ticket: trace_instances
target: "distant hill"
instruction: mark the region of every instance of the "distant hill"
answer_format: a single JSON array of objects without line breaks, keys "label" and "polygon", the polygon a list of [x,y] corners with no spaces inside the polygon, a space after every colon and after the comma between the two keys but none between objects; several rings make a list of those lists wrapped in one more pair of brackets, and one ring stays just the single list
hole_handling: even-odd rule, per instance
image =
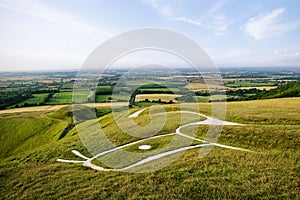
[{"label": "distant hill", "polygon": [[228,98],[227,101],[243,101],[261,99],[286,98],[284,97],[300,97],[300,82],[294,81],[283,85],[281,85],[276,88],[272,89],[268,91],[264,90],[262,91],[255,88],[254,89],[244,90],[229,91],[228,90],[227,95],[236,96],[234,97]]}]

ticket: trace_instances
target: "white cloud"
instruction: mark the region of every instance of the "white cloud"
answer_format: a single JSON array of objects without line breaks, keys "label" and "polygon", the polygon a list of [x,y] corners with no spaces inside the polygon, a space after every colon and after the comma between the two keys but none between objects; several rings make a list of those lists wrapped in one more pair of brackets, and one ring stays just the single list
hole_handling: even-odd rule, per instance
[{"label": "white cloud", "polygon": [[233,23],[233,21],[229,20],[223,15],[217,15],[213,18],[212,22],[207,24],[207,27],[212,29],[214,31],[214,35],[216,36],[220,36],[225,35],[227,34],[229,25]]},{"label": "white cloud", "polygon": [[300,25],[300,21],[281,23],[278,22],[278,18],[285,12],[285,9],[281,8],[277,9],[276,9],[269,13],[264,13],[250,19],[248,21],[243,28],[244,32],[255,39],[258,40],[271,37],[280,36],[291,30],[296,28]]},{"label": "white cloud", "polygon": [[172,16],[174,11],[173,10],[170,4],[163,4],[162,1],[154,0],[148,0],[145,2],[153,8],[151,9],[153,9],[160,14],[167,17],[171,17]]},{"label": "white cloud", "polygon": [[177,18],[173,18],[172,20],[181,21],[193,24],[202,28],[204,28],[212,30],[214,32],[214,36],[222,36],[227,34],[228,32],[228,28],[231,23],[233,23],[233,22],[229,20],[223,15],[217,15],[208,19],[202,20],[194,20],[189,18],[181,17]]},{"label": "white cloud", "polygon": [[204,25],[198,21],[193,20],[188,18],[182,17],[177,17],[179,18],[174,18],[171,20],[181,21],[190,23],[198,26],[203,27]]},{"label": "white cloud", "polygon": [[218,1],[214,4],[211,7],[208,11],[202,14],[200,18],[196,20],[184,17],[180,17],[174,18],[172,19],[178,21],[183,21],[200,27],[212,30],[214,34],[214,36],[220,36],[225,35],[228,33],[228,29],[229,25],[233,23],[233,21],[228,19],[225,15],[219,13],[219,10],[226,4],[227,0],[221,0],[219,1]]},{"label": "white cloud", "polygon": [[212,6],[208,11],[208,12],[203,15],[207,15],[209,16],[213,15],[219,11],[227,2],[227,0],[220,0],[218,1],[212,5]]},{"label": "white cloud", "polygon": [[5,68],[9,69],[15,67],[16,70],[35,69],[44,66],[48,68],[62,68],[70,66],[74,68],[80,66],[92,50],[102,41],[110,36],[107,29],[99,28],[96,26],[88,24],[71,14],[58,9],[42,1],[34,0],[0,0],[0,9],[2,20],[0,20],[0,24],[3,28],[0,40],[1,44],[0,49],[0,70]]},{"label": "white cloud", "polygon": [[48,21],[48,22],[58,24],[70,29],[86,35],[91,36],[95,38],[99,37],[100,34],[104,36],[110,36],[106,33],[93,26],[88,25],[77,20],[74,16],[66,14],[51,7],[44,3],[37,0],[1,0],[0,3],[0,8],[8,9],[8,10],[19,13],[31,16],[40,19]]}]

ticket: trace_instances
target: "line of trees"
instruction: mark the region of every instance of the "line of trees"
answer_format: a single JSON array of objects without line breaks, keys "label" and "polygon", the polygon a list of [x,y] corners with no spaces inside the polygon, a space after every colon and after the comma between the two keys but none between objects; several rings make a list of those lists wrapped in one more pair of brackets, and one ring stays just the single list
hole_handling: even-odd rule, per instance
[{"label": "line of trees", "polygon": [[27,90],[20,90],[18,91],[9,91],[1,92],[0,95],[0,109],[4,109],[9,106],[13,105],[19,102],[25,101],[25,100],[30,98],[33,97],[31,91]]},{"label": "line of trees", "polygon": [[43,105],[50,101],[50,100],[52,97],[57,91],[48,91],[48,95],[45,98],[43,102],[37,103],[25,103],[22,105],[17,104],[31,98],[34,98],[33,94],[31,91],[23,90],[21,91],[11,91],[1,92],[0,95],[0,109],[5,109],[10,106],[15,105],[16,108],[23,107],[36,106]]},{"label": "line of trees", "polygon": [[155,103],[166,104],[173,104],[174,103],[173,100],[167,101],[162,101],[161,99],[155,100],[150,101],[149,99],[145,99],[145,100],[139,102]]}]

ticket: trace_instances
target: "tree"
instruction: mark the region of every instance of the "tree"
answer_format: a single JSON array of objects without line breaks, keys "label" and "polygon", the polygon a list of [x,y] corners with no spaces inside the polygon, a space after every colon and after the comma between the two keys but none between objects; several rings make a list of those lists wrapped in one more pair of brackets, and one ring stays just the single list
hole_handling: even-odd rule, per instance
[{"label": "tree", "polygon": [[136,95],[138,91],[136,89],[131,95],[130,99],[129,100],[129,108],[132,108],[135,102]]}]

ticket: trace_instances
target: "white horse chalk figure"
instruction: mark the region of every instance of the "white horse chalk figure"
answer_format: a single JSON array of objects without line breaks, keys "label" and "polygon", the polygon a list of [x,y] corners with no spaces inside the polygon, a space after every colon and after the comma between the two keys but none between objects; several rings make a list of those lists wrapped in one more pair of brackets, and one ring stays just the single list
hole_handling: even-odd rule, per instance
[{"label": "white horse chalk figure", "polygon": [[[83,166],[86,166],[99,171],[124,171],[147,163],[179,152],[191,149],[208,146],[216,146],[229,149],[236,150],[240,151],[253,152],[253,151],[237,147],[225,145],[220,144],[203,140],[184,134],[179,130],[185,127],[199,125],[220,125],[239,126],[243,126],[243,124],[240,124],[221,120],[204,115],[199,113],[188,111],[172,111],[174,112],[178,112],[197,115],[205,117],[205,120],[189,123],[181,126],[176,129],[175,133],[153,136],[119,146],[99,153],[96,155],[90,158],[83,155],[79,152],[75,150],[72,150],[72,153],[85,160],[74,160],[56,159],[60,162],[73,163],[82,163]],[[96,165],[92,163],[93,160],[100,157],[116,151],[129,146],[152,139],[165,137],[173,135],[179,135],[186,138],[198,141],[203,143],[201,144],[195,145],[182,147],[175,149],[156,154],[157,155],[152,155],[136,162],[128,166],[121,168],[104,168]],[[128,118],[135,118],[139,116],[143,112],[148,108],[145,108],[134,113],[128,116]],[[144,149],[146,150],[151,149],[151,146],[147,145],[141,145],[144,146],[150,146]]]}]

